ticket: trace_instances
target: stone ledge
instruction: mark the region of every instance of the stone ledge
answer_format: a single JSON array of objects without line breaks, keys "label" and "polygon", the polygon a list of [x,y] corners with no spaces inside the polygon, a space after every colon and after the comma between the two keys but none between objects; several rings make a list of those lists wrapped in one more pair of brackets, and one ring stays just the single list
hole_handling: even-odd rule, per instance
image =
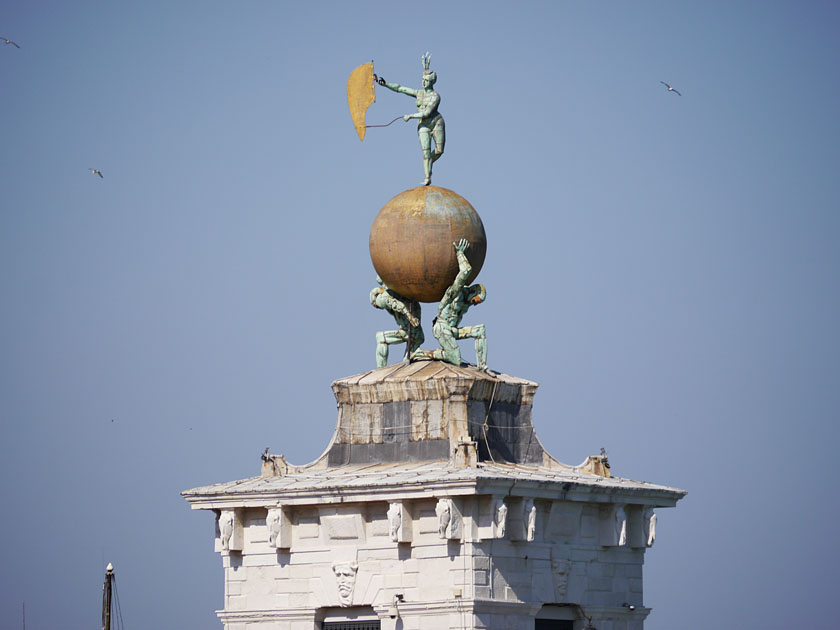
[{"label": "stone ledge", "polygon": [[468,395],[475,400],[490,400],[491,396],[498,402],[530,404],[538,387],[537,383],[505,374],[484,371],[470,365],[456,366],[440,361],[425,361],[406,362],[339,379],[333,382],[332,387],[338,403],[376,403],[418,400],[443,399],[460,395]]}]

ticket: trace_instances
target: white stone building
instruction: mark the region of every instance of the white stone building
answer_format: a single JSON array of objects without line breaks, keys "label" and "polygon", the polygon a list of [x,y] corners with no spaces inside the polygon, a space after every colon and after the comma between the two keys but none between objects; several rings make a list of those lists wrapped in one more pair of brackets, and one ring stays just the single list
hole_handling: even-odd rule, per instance
[{"label": "white stone building", "polygon": [[337,429],[324,455],[307,466],[292,466],[281,456],[265,454],[260,477],[191,489],[183,493],[194,509],[213,510],[216,515],[216,549],[222,556],[225,578],[224,609],[217,613],[227,630],[415,630],[419,629],[560,630],[641,630],[649,609],[643,605],[643,564],[645,551],[655,540],[656,508],[672,507],[685,493],[678,489],[612,477],[605,457],[588,457],[581,466],[567,466],[550,457],[536,437],[530,414],[537,383],[434,361],[398,364],[334,382],[333,388],[339,407]]}]

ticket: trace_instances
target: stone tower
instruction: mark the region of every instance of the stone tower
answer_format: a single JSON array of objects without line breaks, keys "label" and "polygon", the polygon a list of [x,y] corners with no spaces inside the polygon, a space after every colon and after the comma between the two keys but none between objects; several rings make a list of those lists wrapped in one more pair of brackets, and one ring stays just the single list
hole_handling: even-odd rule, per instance
[{"label": "stone tower", "polygon": [[218,613],[227,630],[490,629],[494,630],[559,629],[640,630],[649,611],[643,604],[642,571],[645,551],[655,540],[656,508],[672,507],[685,493],[680,490],[611,476],[605,457],[591,456],[579,466],[564,466],[548,454],[534,432],[531,411],[537,383],[434,360],[398,364],[335,381],[332,386],[338,405],[338,422],[331,442],[321,458],[306,466],[292,466],[281,456],[264,454],[261,476],[184,491],[193,508],[211,510],[216,514],[216,549],[222,556],[225,578],[224,609]]}]

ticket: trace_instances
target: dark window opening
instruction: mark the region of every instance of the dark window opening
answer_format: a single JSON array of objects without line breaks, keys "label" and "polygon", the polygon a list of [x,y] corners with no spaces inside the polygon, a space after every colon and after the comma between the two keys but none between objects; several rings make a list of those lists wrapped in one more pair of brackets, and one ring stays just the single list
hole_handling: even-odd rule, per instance
[{"label": "dark window opening", "polygon": [[380,623],[379,619],[374,621],[362,621],[322,622],[322,630],[380,630]]},{"label": "dark window opening", "polygon": [[536,619],[534,629],[537,630],[573,630],[574,621],[570,620],[537,619]]}]

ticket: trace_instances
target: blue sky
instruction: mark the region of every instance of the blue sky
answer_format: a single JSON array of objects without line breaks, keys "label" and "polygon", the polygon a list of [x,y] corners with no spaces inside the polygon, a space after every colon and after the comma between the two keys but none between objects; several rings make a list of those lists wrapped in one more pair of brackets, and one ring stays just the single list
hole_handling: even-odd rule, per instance
[{"label": "blue sky", "polygon": [[[488,235],[488,255],[480,276],[489,296],[464,322],[487,324],[490,368],[540,382],[533,415],[542,443],[559,460],[575,465],[605,446],[616,474],[689,490],[676,509],[660,511],[658,540],[645,559],[645,604],[653,608],[646,628],[830,626],[838,547],[837,473],[832,463],[838,436],[840,163],[838,6],[829,2],[462,2],[456,3],[122,2],[6,0],[0,8],[0,33],[22,47],[0,45],[0,403],[4,568],[0,575],[0,626],[17,628],[25,599],[28,629],[96,627],[104,565],[114,562],[126,627],[214,628],[222,601],[222,571],[209,514],[192,512],[178,493],[186,488],[256,475],[265,446],[301,465],[321,454],[336,423],[331,381],[374,367],[374,333],[390,325],[366,300],[375,278],[367,251],[370,223],[386,200],[421,181],[420,155],[413,123],[372,130],[360,144],[346,110],[345,83],[352,68],[370,60],[387,80],[419,87],[421,53],[430,50],[447,123],[446,155],[435,166],[434,183],[459,192],[480,212]],[[381,89],[367,119],[374,125],[414,110],[411,99]],[[423,318],[428,331],[435,306],[427,305]]]}]

